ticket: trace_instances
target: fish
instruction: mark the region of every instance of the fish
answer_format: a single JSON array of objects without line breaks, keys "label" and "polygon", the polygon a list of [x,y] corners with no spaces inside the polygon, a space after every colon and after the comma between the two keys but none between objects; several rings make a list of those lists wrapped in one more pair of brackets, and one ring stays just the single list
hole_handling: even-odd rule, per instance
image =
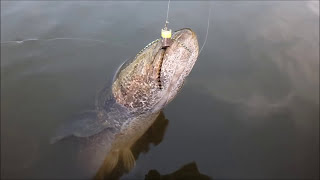
[{"label": "fish", "polygon": [[56,143],[61,140],[73,136],[79,138],[88,138],[95,137],[98,133],[103,133],[103,143],[99,142],[99,146],[104,148],[109,153],[104,161],[107,173],[112,171],[120,161],[128,171],[133,168],[135,164],[135,160],[133,155],[131,149],[134,144],[148,129],[152,125],[159,115],[162,109],[175,98],[183,85],[185,80],[190,73],[199,56],[199,47],[196,33],[191,28],[184,28],[174,32],[172,39],[171,45],[163,48],[161,39],[154,40],[139,52],[135,57],[124,62],[115,74],[111,84],[106,85],[97,95],[95,105],[95,110],[89,111],[82,114],[74,120],[68,122],[59,129],[56,136],[52,138],[51,143]]}]

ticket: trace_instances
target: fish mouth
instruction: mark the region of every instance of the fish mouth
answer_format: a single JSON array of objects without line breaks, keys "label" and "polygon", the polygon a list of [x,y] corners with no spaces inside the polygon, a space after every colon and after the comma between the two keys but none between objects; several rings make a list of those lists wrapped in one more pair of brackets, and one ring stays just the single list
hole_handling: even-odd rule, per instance
[{"label": "fish mouth", "polygon": [[159,91],[162,91],[160,104],[163,105],[167,104],[168,102],[172,100],[182,86],[185,79],[192,69],[194,64],[197,59],[199,51],[198,42],[195,32],[188,28],[184,28],[177,31],[173,34],[172,39],[171,46],[164,48],[161,47],[161,40],[157,47],[159,48],[154,60],[155,64],[155,81],[157,82]]},{"label": "fish mouth", "polygon": [[[184,28],[176,31],[173,35],[171,41],[171,45],[163,48],[161,45],[161,40],[159,41],[156,54],[154,60],[154,78],[158,85],[160,90],[162,90],[169,87],[170,84],[175,83],[174,77],[179,77],[184,71],[180,68],[188,69],[192,69],[189,62],[191,58],[188,58],[194,54],[198,54],[198,50],[199,52],[197,37],[194,31],[189,28]],[[174,69],[178,67],[180,69]]]}]

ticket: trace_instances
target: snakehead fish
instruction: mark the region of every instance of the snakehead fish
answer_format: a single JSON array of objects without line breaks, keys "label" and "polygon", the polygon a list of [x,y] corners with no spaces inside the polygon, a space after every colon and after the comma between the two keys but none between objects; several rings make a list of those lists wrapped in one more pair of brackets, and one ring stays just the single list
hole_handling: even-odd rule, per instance
[{"label": "snakehead fish", "polygon": [[108,149],[108,168],[110,172],[117,164],[120,157],[125,168],[130,169],[134,166],[135,161],[130,148],[146,131],[154,122],[162,109],[175,97],[182,86],[184,81],[192,69],[197,59],[199,51],[197,36],[191,29],[185,28],[175,32],[172,37],[172,43],[169,47],[163,48],[160,39],[154,41],[149,44],[136,55],[136,57],[124,63],[118,70],[114,76],[111,86],[107,86],[98,93],[96,100],[96,110],[82,114],[79,118],[64,125],[59,131],[57,136],[52,139],[53,143],[68,136],[83,137],[89,138],[103,131],[107,131],[107,136],[105,139],[104,148]]}]

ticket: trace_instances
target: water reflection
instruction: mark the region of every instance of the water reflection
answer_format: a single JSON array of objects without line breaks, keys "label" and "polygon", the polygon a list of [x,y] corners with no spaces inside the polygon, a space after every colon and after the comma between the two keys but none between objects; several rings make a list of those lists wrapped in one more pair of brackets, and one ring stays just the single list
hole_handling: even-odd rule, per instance
[{"label": "water reflection", "polygon": [[[253,179],[259,178],[270,179],[317,179],[319,172],[319,1],[272,1],[243,1],[235,2],[215,1],[212,13],[208,40],[199,60],[178,97],[166,108],[165,113],[170,120],[170,127],[166,131],[166,140],[145,156],[141,156],[149,147],[150,141],[140,155],[136,167],[122,178],[126,179],[143,179],[150,169],[155,169],[163,174],[168,174],[187,162],[196,161],[199,169],[214,178]],[[1,1],[1,41],[19,41],[1,44],[1,166],[1,179],[81,179],[95,177],[108,151],[101,145],[106,141],[102,135],[87,143],[75,138],[63,141],[56,145],[49,145],[48,141],[58,126],[72,114],[90,109],[97,91],[123,61],[134,54],[151,41],[159,37],[158,30],[162,27],[167,3],[163,1],[149,3],[145,1],[123,2],[99,1],[93,2],[35,2]],[[197,33],[201,44],[205,36],[208,2],[175,2],[171,4],[171,28],[193,27]],[[80,38],[84,40],[65,38]],[[97,42],[101,40],[108,43]]]},{"label": "water reflection", "polygon": [[[152,144],[157,145],[161,143],[163,139],[165,132],[169,122],[165,117],[163,112],[161,112],[155,121],[152,125],[134,144],[131,149],[133,155],[135,160],[137,160],[138,159],[140,154],[143,153],[148,153],[150,149],[149,145]],[[109,153],[105,158],[103,164],[98,171],[94,179],[118,179],[123,175],[128,172],[127,168],[125,166],[124,168],[124,163],[122,158],[119,159],[118,163],[114,169],[110,172],[109,171],[109,167],[108,167],[110,159],[112,159],[112,153]]]},{"label": "water reflection", "polygon": [[195,162],[191,162],[181,167],[181,168],[174,172],[169,174],[163,175],[162,175],[156,170],[150,170],[146,176],[145,175],[145,180],[206,180],[213,179],[208,176],[199,172],[197,165]]}]

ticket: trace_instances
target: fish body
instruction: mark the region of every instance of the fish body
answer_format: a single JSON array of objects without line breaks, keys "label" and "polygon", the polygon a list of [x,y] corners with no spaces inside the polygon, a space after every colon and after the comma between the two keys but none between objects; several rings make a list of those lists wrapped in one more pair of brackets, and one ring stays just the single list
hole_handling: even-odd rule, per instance
[{"label": "fish body", "polygon": [[177,31],[173,34],[171,46],[163,48],[160,39],[154,41],[149,44],[143,49],[132,59],[127,61],[119,68],[114,77],[111,87],[107,86],[100,91],[96,98],[96,110],[88,112],[77,119],[64,126],[52,141],[52,143],[69,136],[84,137],[89,137],[104,131],[108,134],[106,140],[106,148],[108,148],[107,165],[110,172],[117,164],[120,158],[128,170],[134,166],[134,158],[130,149],[135,142],[143,135],[156,119],[160,112],[176,95],[182,86],[185,79],[189,74],[193,67],[197,59],[199,51],[198,43],[196,35],[191,29],[186,28]]}]

